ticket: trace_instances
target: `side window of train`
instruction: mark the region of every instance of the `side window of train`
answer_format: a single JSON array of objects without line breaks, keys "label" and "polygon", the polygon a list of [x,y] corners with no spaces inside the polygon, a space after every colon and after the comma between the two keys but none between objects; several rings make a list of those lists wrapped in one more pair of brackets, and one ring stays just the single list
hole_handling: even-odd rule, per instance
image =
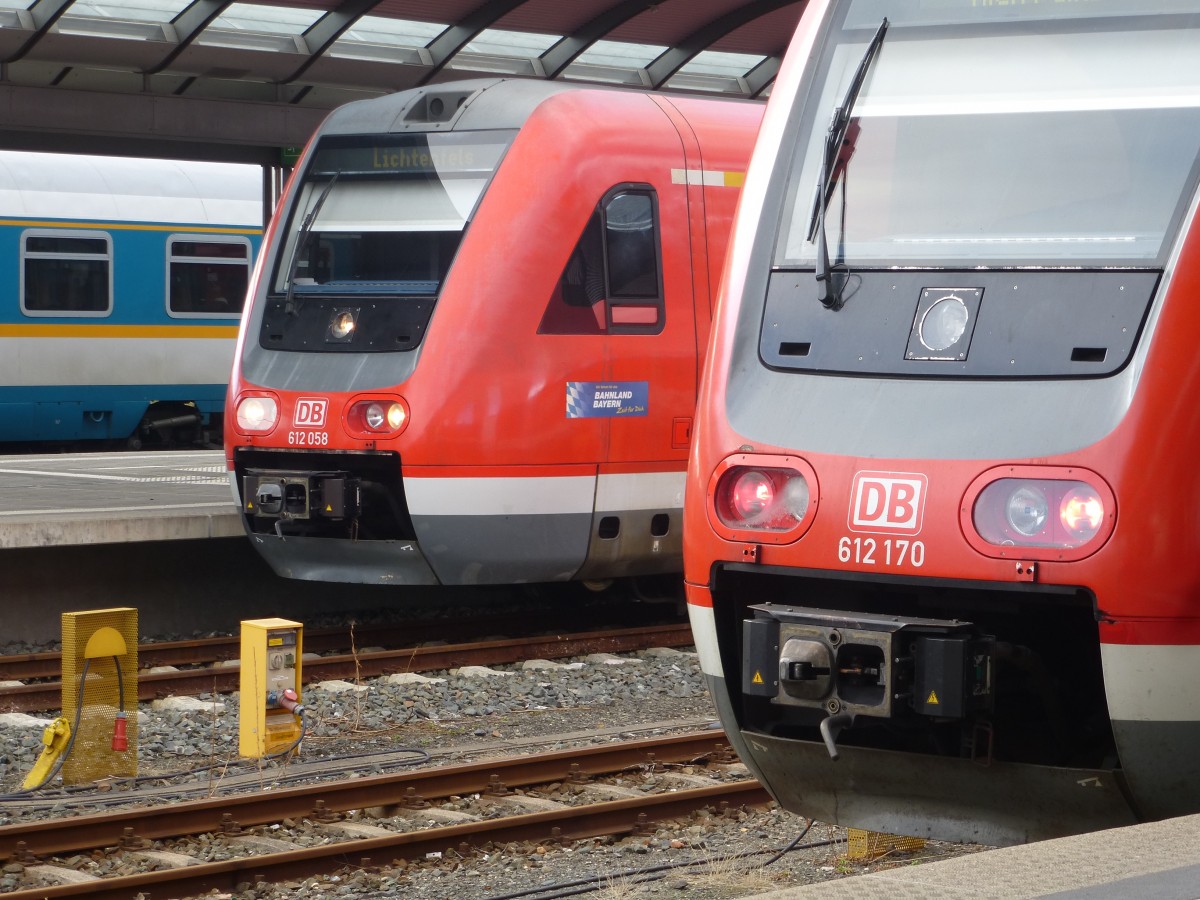
[{"label": "side window of train", "polygon": [[33,316],[71,316],[100,317],[110,315],[112,308],[112,240],[108,233],[97,231],[62,230],[26,230],[21,237],[21,257],[20,284],[22,313]]},{"label": "side window of train", "polygon": [[656,195],[650,187],[641,185],[620,185],[608,191],[587,223],[562,273],[538,329],[541,334],[656,334],[664,327],[660,241]]},{"label": "side window of train", "polygon": [[249,240],[243,238],[173,235],[167,239],[167,311],[170,316],[180,318],[240,315],[248,286],[252,253]]}]

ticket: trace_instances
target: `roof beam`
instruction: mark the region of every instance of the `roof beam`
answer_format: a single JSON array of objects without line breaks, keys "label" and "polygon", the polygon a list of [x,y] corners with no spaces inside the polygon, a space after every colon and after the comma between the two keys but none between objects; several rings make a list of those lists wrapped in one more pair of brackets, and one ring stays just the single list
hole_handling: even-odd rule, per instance
[{"label": "roof beam", "polygon": [[468,43],[493,24],[514,9],[524,4],[527,0],[487,0],[472,13],[463,17],[458,23],[447,28],[426,47],[432,58],[432,64],[429,69],[418,81],[418,85],[428,84]]},{"label": "roof beam", "polygon": [[775,55],[766,59],[747,73],[744,77],[747,87],[748,96],[757,99],[774,81],[781,66],[781,59]]},{"label": "roof beam", "polygon": [[337,8],[324,14],[301,36],[309,52],[308,57],[292,74],[280,81],[284,84],[288,84],[297,80],[347,31],[360,19],[378,4],[380,0],[345,0]]},{"label": "roof beam", "polygon": [[573,62],[596,42],[604,38],[619,26],[655,5],[651,0],[624,0],[592,19],[571,35],[563,38],[548,49],[540,58],[547,78],[556,78]]},{"label": "roof beam", "polygon": [[45,35],[69,8],[74,0],[37,0],[27,11],[32,19],[33,27],[32,31],[20,47],[7,57],[0,61],[4,64],[15,62],[23,58]]},{"label": "roof beam", "polygon": [[0,84],[0,148],[165,157],[279,164],[279,148],[304,144],[325,116],[327,110],[287,106],[276,103],[213,100],[145,94],[133,94]]},{"label": "roof beam", "polygon": [[783,7],[794,5],[795,0],[756,0],[736,8],[691,33],[650,63],[647,68],[651,88],[655,90],[661,89],[665,83],[693,58],[721,38],[745,24]]},{"label": "roof beam", "polygon": [[144,70],[142,74],[151,75],[163,72],[200,36],[204,29],[231,5],[232,0],[194,0],[170,22],[175,31],[176,42],[168,52],[157,64]]}]

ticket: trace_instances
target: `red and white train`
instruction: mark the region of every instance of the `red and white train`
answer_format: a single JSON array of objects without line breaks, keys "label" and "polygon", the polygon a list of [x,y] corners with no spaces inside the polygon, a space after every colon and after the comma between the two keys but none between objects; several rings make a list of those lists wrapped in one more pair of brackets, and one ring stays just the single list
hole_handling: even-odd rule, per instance
[{"label": "red and white train", "polygon": [[536,81],[493,79],[442,84],[348,105],[333,112],[308,145],[264,243],[240,333],[226,417],[226,458],[250,538],[276,572],[299,579],[406,585],[588,581],[682,571],[681,512],[688,445],[711,302],[763,104],[580,87]]},{"label": "red and white train", "polygon": [[685,504],[685,580],[696,643],[724,724],[742,757],[785,807],[827,821],[886,832],[1003,844],[1200,811],[1200,569],[1189,560],[1196,554],[1200,375],[1195,339],[1200,332],[1200,15],[1195,4],[1164,0],[997,3],[814,0],[808,6],[769,102],[736,222],[700,398]]}]

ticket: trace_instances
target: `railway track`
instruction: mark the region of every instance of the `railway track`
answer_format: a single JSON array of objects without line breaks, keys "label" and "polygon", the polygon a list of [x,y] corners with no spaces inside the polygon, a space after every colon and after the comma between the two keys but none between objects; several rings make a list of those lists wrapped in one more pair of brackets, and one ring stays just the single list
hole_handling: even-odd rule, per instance
[{"label": "railway track", "polygon": [[[510,634],[516,623],[511,613],[499,614],[473,614],[459,618],[420,618],[398,623],[360,623],[337,627],[304,629],[304,649],[311,652],[332,653],[351,650],[356,646],[408,646],[437,641],[481,640],[489,635]],[[140,667],[205,665],[238,658],[241,639],[237,634],[185,640],[155,641],[139,644],[138,654]],[[612,628],[681,623],[687,616],[666,614],[663,604],[614,602],[603,607],[603,622],[597,622],[595,630],[602,626]],[[0,655],[0,680],[58,679],[61,672],[61,654],[57,651]],[[601,618],[595,609],[590,609],[581,615],[578,606],[564,603],[559,605],[548,604],[538,610],[536,624],[541,633],[578,630],[581,620]]]},{"label": "railway track", "polygon": [[[98,814],[0,827],[0,857],[23,867],[25,880],[43,882],[5,894],[14,900],[76,896],[110,900],[146,895],[178,897],[331,873],[346,867],[372,870],[380,861],[417,860],[448,852],[467,856],[479,848],[531,841],[573,841],[603,835],[625,835],[658,821],[679,818],[700,808],[762,806],[771,798],[734,760],[721,733],[710,730],[680,735],[313,784]],[[116,859],[110,869],[120,870],[123,858],[163,866],[160,870],[92,879],[62,858],[70,860]],[[704,759],[710,764],[706,774],[683,776],[668,769]],[[468,812],[436,801],[471,797]],[[234,858],[214,860],[216,844],[230,847]],[[351,812],[369,808],[375,813],[369,822]],[[616,773],[635,787],[611,782]],[[207,857],[195,856],[197,846],[206,848]],[[204,842],[188,841],[196,835],[208,836]],[[300,821],[305,827],[280,827]]]},{"label": "railway track", "polygon": [[[305,682],[364,677],[377,677],[395,673],[428,671],[462,666],[506,664],[534,658],[554,659],[600,652],[628,652],[655,646],[678,647],[692,645],[691,628],[685,623],[669,624],[442,645],[407,646],[400,649],[330,654],[316,658],[305,658],[302,669]],[[150,644],[139,647],[139,666],[196,665],[188,660],[217,664],[172,671],[140,673],[138,679],[138,701],[147,701],[175,695],[237,691],[240,669],[235,660],[240,648],[235,638],[218,638],[164,645]],[[62,685],[60,681],[44,681],[0,688],[0,710],[38,713],[61,708]],[[0,657],[0,677],[16,679],[21,671],[28,678],[54,678],[62,675],[59,654],[31,654],[24,657]],[[304,635],[305,652],[324,646],[340,649],[351,643],[344,629],[329,634]],[[415,628],[405,626],[399,631],[366,631],[363,636],[373,645],[402,634],[410,639]]]}]

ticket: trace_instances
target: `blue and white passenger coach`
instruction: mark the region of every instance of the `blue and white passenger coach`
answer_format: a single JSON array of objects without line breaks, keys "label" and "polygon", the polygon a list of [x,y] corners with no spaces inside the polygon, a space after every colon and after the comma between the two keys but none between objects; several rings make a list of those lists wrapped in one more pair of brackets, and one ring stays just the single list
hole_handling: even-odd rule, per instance
[{"label": "blue and white passenger coach", "polygon": [[0,444],[118,440],[137,445],[145,438],[216,437],[250,270],[262,230],[262,171],[256,166],[14,152],[0,153],[0,363]]}]

